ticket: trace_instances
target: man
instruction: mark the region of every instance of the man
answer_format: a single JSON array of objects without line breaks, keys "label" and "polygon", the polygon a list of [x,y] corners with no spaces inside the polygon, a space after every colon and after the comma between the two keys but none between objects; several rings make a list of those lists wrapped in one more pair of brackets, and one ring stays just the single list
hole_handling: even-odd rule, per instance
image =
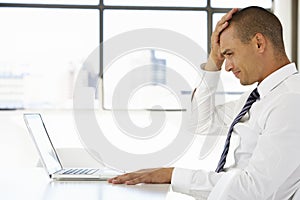
[{"label": "man", "polygon": [[[227,138],[223,153],[217,166],[216,171],[208,172],[201,170],[192,170],[177,168],[164,168],[143,170],[119,176],[108,181],[115,184],[160,183],[172,183],[173,190],[198,197],[205,196],[209,199],[263,200],[267,199],[274,200],[292,199],[300,184],[300,121],[298,115],[300,111],[300,77],[297,72],[295,64],[290,62],[285,52],[282,36],[282,27],[279,20],[275,15],[260,7],[249,7],[241,10],[233,9],[224,16],[218,23],[211,37],[212,46],[208,61],[202,69],[206,71],[205,78],[206,84],[200,85],[195,92],[193,100],[198,107],[199,115],[198,128],[211,123],[213,127],[226,125]],[[240,100],[217,107],[212,104],[214,95],[219,79],[220,71],[224,61],[226,70],[233,73],[240,81],[241,85],[249,85],[257,82],[257,88],[251,93],[245,93]],[[234,152],[235,161],[233,166],[225,167],[230,141],[231,134],[237,134],[241,142]],[[220,116],[220,108],[231,111]],[[199,128],[204,132],[209,130]]]}]

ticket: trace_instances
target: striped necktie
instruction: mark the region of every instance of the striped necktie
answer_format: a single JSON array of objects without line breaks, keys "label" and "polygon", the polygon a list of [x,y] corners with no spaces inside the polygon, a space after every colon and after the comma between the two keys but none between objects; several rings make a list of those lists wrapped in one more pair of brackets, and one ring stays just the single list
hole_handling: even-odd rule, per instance
[{"label": "striped necktie", "polygon": [[215,172],[219,173],[220,172],[224,170],[224,166],[226,162],[226,158],[229,150],[230,140],[233,130],[235,124],[237,124],[240,120],[249,110],[254,102],[259,98],[259,94],[257,90],[257,88],[255,88],[250,95],[247,100],[242,110],[237,116],[232,123],[229,129],[224,147],[224,149]]}]

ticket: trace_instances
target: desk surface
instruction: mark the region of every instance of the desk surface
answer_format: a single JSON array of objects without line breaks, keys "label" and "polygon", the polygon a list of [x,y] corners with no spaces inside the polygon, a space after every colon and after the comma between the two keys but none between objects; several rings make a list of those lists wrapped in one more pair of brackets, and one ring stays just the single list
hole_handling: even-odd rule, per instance
[{"label": "desk surface", "polygon": [[191,200],[194,198],[178,193],[172,192],[169,184],[144,184],[132,186],[122,185],[114,185],[110,184],[105,181],[51,181],[45,173],[43,169],[39,168],[32,169],[1,169],[0,176],[0,199],[11,200],[21,199],[28,200],[26,199],[35,200],[60,200],[70,199],[75,200],[79,199],[100,200],[117,200],[122,199],[127,200],[167,200],[175,200],[179,199],[186,200]]}]

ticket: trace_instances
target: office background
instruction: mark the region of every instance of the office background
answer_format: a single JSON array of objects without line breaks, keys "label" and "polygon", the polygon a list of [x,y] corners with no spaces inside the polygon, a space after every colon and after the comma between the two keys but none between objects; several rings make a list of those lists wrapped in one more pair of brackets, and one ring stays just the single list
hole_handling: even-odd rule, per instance
[{"label": "office background", "polygon": [[[192,40],[208,52],[210,44],[210,35],[218,19],[232,7],[245,7],[251,5],[258,5],[271,10],[279,17],[283,24],[285,45],[288,56],[292,61],[297,62],[300,55],[298,33],[298,11],[300,7],[297,0],[255,0],[225,1],[219,0],[151,1],[143,0],[139,1],[129,0],[35,0],[0,0],[0,24],[1,30],[0,37],[0,110],[1,125],[0,140],[0,154],[4,161],[1,166],[21,166],[28,167],[37,165],[37,153],[27,133],[22,117],[22,112],[40,112],[45,115],[48,130],[53,137],[55,146],[63,151],[66,158],[66,164],[72,165],[76,161],[71,160],[67,161],[67,157],[76,151],[81,157],[81,161],[77,165],[88,163],[92,165],[98,165],[84,152],[77,150],[83,147],[77,135],[72,115],[73,91],[78,72],[86,67],[85,61],[92,51],[105,41],[125,32],[142,28],[158,28],[171,30],[184,35]],[[168,83],[167,64],[189,79],[191,85],[196,84],[197,76],[189,65],[170,53],[155,49],[145,49],[141,51],[129,53],[113,63],[106,74],[101,67],[101,61],[96,73],[100,76],[93,76],[87,71],[82,84],[95,87],[95,109],[101,113],[99,117],[103,124],[108,124],[106,128],[107,132],[113,132],[113,128],[105,120],[112,107],[113,90],[120,79],[135,66],[146,61],[152,65],[151,70],[147,73],[137,75],[137,78],[149,80],[151,84],[136,92],[129,101],[128,108],[121,107],[120,110],[130,108],[132,115],[132,119],[143,125],[149,123],[148,109],[154,104],[159,104],[166,109],[175,110],[181,109],[170,92],[161,86]],[[238,98],[240,94],[253,86],[245,87],[239,86],[239,82],[229,73],[222,72],[222,79],[226,101]],[[199,161],[199,165],[206,163],[205,168],[215,167],[215,155],[219,152],[212,152],[205,160]],[[189,165],[189,161],[200,152],[193,148],[194,154],[181,161],[182,165]],[[116,139],[115,144],[125,149],[124,140]],[[192,92],[182,87],[181,95],[189,96]],[[161,145],[166,145],[169,138],[164,136]],[[174,119],[171,123],[170,127],[178,122]],[[134,148],[127,151],[135,152]],[[99,54],[99,58],[104,55]]]}]

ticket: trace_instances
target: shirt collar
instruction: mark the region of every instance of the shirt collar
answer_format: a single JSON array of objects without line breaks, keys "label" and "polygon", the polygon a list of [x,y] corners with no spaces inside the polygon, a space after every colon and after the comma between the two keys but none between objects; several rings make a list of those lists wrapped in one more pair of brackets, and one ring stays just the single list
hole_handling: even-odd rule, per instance
[{"label": "shirt collar", "polygon": [[264,97],[277,86],[283,81],[290,76],[296,73],[297,73],[297,71],[295,63],[291,63],[289,64],[284,66],[274,72],[265,78],[258,86],[258,91],[260,95],[260,99]]}]

